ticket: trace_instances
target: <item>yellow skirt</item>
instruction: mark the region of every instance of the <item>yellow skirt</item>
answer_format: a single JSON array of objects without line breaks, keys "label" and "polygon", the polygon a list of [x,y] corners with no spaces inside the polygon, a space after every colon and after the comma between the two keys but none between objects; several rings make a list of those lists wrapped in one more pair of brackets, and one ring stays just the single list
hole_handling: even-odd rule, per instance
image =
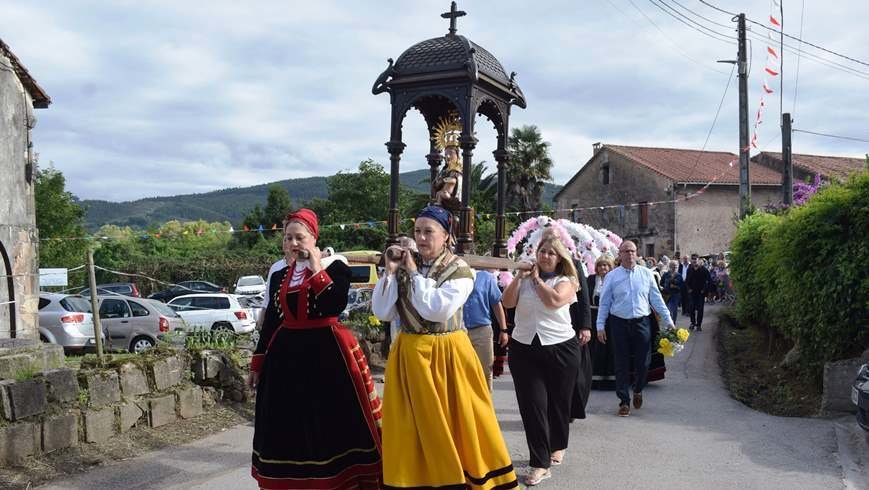
[{"label": "yellow skirt", "polygon": [[385,379],[382,427],[384,483],[386,488],[430,487],[496,489],[518,487],[512,463],[496,418],[490,393],[478,359],[466,331],[458,331],[444,335],[400,334],[389,356]]}]

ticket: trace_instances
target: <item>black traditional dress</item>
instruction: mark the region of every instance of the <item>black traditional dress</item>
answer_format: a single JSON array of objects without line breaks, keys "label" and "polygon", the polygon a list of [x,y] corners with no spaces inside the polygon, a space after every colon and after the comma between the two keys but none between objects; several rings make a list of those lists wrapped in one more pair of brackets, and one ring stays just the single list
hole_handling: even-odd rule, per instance
[{"label": "black traditional dress", "polygon": [[[598,341],[596,333],[593,333],[592,338],[589,345],[592,357],[593,372],[592,381],[592,387],[596,389],[614,389],[615,385],[615,379],[614,350],[612,342],[602,343]],[[592,324],[596,325],[599,309],[600,295],[603,285],[601,284],[599,288],[601,290],[596,290],[597,276],[595,273],[587,277]],[[605,330],[608,340],[611,336],[609,322],[605,323]]]},{"label": "black traditional dress", "polygon": [[[602,343],[597,340],[597,335],[593,334],[589,344],[591,352],[593,368],[592,387],[596,389],[615,389],[615,367],[614,362],[615,356],[613,344],[611,340],[606,343]],[[651,354],[650,364],[647,373],[647,381],[651,382],[664,379],[666,370],[664,356],[657,352],[657,344],[655,340],[659,333],[659,326],[654,310],[650,317],[651,340],[650,344]],[[587,281],[590,297],[592,323],[596,324],[599,308],[599,292],[595,296],[596,275],[590,275]],[[634,382],[635,370],[633,366],[634,360],[632,355],[629,371],[630,383]],[[605,325],[605,331],[607,335],[607,339],[611,339],[610,326],[608,320]]]},{"label": "black traditional dress", "polygon": [[[579,355],[580,359],[579,370],[571,402],[571,419],[586,419],[585,411],[590,395],[592,385],[593,363],[590,344],[586,344],[579,347]],[[577,301],[570,305],[571,322],[577,337],[581,337],[581,330],[591,330],[593,326],[590,308],[589,290],[586,286],[587,280],[581,263],[577,263],[580,288],[577,292]]]},{"label": "black traditional dress", "polygon": [[381,443],[379,430],[381,406],[366,361],[354,335],[337,321],[337,315],[346,307],[350,278],[350,268],[336,259],[325,269],[316,274],[293,263],[273,273],[270,279],[269,301],[260,339],[250,368],[260,374],[257,388],[255,429],[252,460],[252,474],[262,489],[340,489],[379,488],[382,482]]}]

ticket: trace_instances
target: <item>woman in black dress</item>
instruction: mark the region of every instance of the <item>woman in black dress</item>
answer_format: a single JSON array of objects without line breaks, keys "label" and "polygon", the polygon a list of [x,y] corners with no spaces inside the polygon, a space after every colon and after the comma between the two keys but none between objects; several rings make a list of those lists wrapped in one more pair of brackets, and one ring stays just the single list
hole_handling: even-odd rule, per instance
[{"label": "woman in black dress", "polygon": [[577,293],[577,301],[570,306],[571,321],[575,332],[580,340],[580,348],[579,353],[580,357],[579,372],[573,394],[571,406],[571,419],[586,419],[585,409],[589,398],[592,385],[593,367],[592,355],[590,348],[590,340],[596,336],[591,334],[593,327],[590,304],[589,291],[586,286],[588,282],[582,263],[578,260],[573,260],[577,270],[580,287]]},{"label": "woman in black dress", "polygon": [[[592,387],[596,389],[612,389],[615,385],[615,373],[613,348],[611,343],[602,343],[598,340],[596,335],[592,335],[590,346],[593,368]],[[597,317],[599,309],[600,295],[603,289],[603,282],[606,276],[615,266],[613,259],[607,255],[603,255],[595,261],[595,274],[589,275],[586,282],[589,299],[592,325],[596,324]],[[609,339],[609,323],[604,326]]]},{"label": "woman in black dress", "polygon": [[252,360],[249,384],[256,389],[256,412],[251,473],[262,489],[300,489],[304,488],[355,489],[380,488],[382,481],[380,422],[380,404],[367,363],[353,334],[339,323],[337,316],[346,306],[351,273],[348,265],[337,257],[324,258],[316,245],[318,230],[317,217],[311,210],[303,209],[288,216],[285,225],[283,247],[289,263],[271,274],[269,281],[269,302],[265,312],[261,335]]}]

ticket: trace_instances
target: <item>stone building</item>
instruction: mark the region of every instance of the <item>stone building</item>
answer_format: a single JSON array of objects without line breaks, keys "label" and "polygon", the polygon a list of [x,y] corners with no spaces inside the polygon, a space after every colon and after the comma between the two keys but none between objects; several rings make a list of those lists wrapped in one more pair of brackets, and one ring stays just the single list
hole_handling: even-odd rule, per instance
[{"label": "stone building", "polygon": [[36,171],[31,139],[31,131],[35,124],[34,109],[49,107],[50,99],[4,42],[0,39],[0,261],[0,338],[38,338],[37,308],[38,304],[38,237],[35,220],[34,184]]},{"label": "stone building", "polygon": [[[555,203],[562,217],[585,223],[595,227],[603,227],[637,243],[639,255],[659,257],[664,254],[672,257],[676,253],[714,254],[727,249],[734,231],[738,205],[738,156],[732,153],[664,148],[638,147],[596,144],[594,154],[588,162],[555,196]],[[780,201],[781,176],[769,168],[755,165],[752,169],[752,200],[757,206]],[[683,198],[700,190],[710,181],[714,182],[700,195],[673,203],[654,204]],[[564,211],[569,209],[614,206],[602,209],[584,209],[578,212]]]},{"label": "stone building", "polygon": [[[841,180],[846,178],[852,173],[866,167],[865,158],[856,158],[832,156],[826,156],[799,154],[792,154],[793,174],[794,181],[812,181],[816,175],[820,175],[823,180],[837,179]],[[751,159],[754,162],[769,167],[780,173],[783,172],[782,154],[773,152],[762,152]]]},{"label": "stone building", "polygon": [[[565,185],[554,198],[560,217],[611,230],[625,238],[637,241],[639,255],[654,256],[697,253],[705,256],[727,250],[734,233],[738,209],[739,166],[737,154],[724,152],[595,144],[593,157]],[[781,154],[761,153],[752,159],[750,174],[752,204],[757,207],[780,203],[782,199]],[[866,165],[862,159],[793,154],[795,180],[807,180],[819,173],[824,179],[844,177]],[[593,208],[572,211],[576,208]]]}]

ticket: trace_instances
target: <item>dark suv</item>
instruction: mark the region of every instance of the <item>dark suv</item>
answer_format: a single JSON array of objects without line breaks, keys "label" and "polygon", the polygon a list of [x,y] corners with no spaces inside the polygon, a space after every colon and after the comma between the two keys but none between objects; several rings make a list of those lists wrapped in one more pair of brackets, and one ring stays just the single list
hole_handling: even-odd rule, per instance
[{"label": "dark suv", "polygon": [[225,293],[227,289],[207,281],[183,281],[166,290],[156,292],[150,295],[149,298],[158,300],[163,302],[167,302],[176,297],[183,295],[197,293]]},{"label": "dark suv", "polygon": [[[119,295],[131,297],[141,297],[140,293],[135,283],[109,283],[105,284],[101,284],[97,285],[98,296],[105,295]],[[79,294],[86,297],[90,297],[90,288],[84,288]]]}]

